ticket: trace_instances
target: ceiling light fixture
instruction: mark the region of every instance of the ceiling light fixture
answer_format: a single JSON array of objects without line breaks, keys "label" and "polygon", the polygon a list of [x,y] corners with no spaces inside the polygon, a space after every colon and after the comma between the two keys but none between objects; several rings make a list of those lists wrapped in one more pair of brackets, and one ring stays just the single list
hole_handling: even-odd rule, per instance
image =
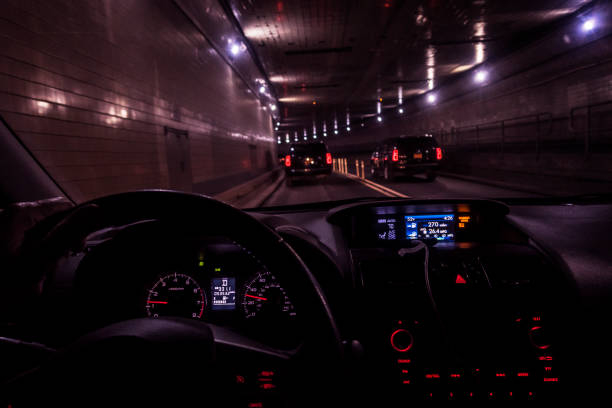
[{"label": "ceiling light fixture", "polygon": [[583,32],[589,32],[593,31],[596,27],[597,26],[595,18],[593,18],[591,17],[584,21],[581,27]]},{"label": "ceiling light fixture", "polygon": [[475,72],[474,77],[474,81],[477,83],[483,83],[487,80],[488,76],[488,72],[485,70],[479,70]]},{"label": "ceiling light fixture", "polygon": [[347,107],[346,118],[346,128],[347,132],[349,132],[351,131],[350,124],[350,113],[348,108]]},{"label": "ceiling light fixture", "polygon": [[230,46],[230,52],[232,56],[237,56],[240,52],[240,45],[235,43]]}]

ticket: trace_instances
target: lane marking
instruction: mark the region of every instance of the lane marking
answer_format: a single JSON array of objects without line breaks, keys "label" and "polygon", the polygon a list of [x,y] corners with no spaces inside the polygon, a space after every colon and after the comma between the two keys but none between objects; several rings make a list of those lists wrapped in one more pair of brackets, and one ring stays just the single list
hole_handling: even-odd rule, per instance
[{"label": "lane marking", "polygon": [[349,173],[337,173],[359,182],[365,186],[378,192],[386,196],[392,197],[407,198],[412,198],[412,197],[404,194],[385,186],[379,184],[367,179],[361,179],[361,178]]},{"label": "lane marking", "polygon": [[367,179],[359,179],[364,182],[382,189],[387,191],[390,193],[403,198],[413,198],[410,196],[406,195],[388,187],[378,183],[372,181]]}]

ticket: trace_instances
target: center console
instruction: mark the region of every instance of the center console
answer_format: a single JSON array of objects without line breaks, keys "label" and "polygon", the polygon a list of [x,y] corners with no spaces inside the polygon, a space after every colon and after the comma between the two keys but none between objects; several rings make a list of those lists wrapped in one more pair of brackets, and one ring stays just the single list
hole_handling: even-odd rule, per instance
[{"label": "center console", "polygon": [[505,220],[506,209],[502,204],[486,201],[395,204],[358,205],[342,209],[330,216],[330,222],[342,226],[347,235],[356,284],[358,314],[363,321],[358,337],[363,346],[370,382],[393,400],[400,396],[409,401],[449,402],[474,401],[502,401],[506,402],[545,401],[557,398],[564,379],[563,305],[569,307],[562,280],[553,263],[524,235]]}]

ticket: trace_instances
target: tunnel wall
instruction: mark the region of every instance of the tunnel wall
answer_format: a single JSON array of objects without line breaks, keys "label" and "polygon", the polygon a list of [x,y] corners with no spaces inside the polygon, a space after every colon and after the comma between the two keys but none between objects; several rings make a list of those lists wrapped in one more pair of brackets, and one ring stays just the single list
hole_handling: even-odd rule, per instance
[{"label": "tunnel wall", "polygon": [[[329,143],[332,150],[357,157],[366,157],[378,142],[388,137],[429,133],[436,137],[446,152],[446,169],[455,172],[488,177],[505,173],[515,173],[570,177],[579,179],[612,180],[612,37],[606,36],[550,58],[485,86],[440,102],[435,107],[422,107],[402,117],[395,112],[386,112],[382,126],[372,123],[343,136],[330,138]],[[492,73],[502,64],[507,65],[524,63],[534,49],[528,47],[489,65]],[[472,77],[464,77],[463,81],[469,81]]]},{"label": "tunnel wall", "polygon": [[177,188],[213,194],[259,175],[272,166],[275,146],[271,119],[241,79],[174,3],[169,1],[105,0],[56,1],[32,0],[3,0],[0,18],[0,114],[18,136],[74,200],[80,201],[105,194],[143,188]]}]

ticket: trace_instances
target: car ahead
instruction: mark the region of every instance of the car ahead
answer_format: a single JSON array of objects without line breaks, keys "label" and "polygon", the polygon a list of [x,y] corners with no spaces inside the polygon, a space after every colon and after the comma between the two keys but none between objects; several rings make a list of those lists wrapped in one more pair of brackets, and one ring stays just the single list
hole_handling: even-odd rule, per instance
[{"label": "car ahead", "polygon": [[370,160],[372,177],[382,177],[386,180],[391,180],[398,176],[411,176],[417,174],[424,174],[429,181],[435,180],[443,155],[441,148],[433,137],[429,136],[419,136],[415,137],[400,137],[387,139],[373,152]]},{"label": "car ahead", "polygon": [[324,142],[316,142],[314,143],[297,143],[291,144],[289,151],[286,155],[284,164],[288,185],[292,184],[296,179],[305,178],[322,175],[330,175],[332,171],[332,156]]}]

